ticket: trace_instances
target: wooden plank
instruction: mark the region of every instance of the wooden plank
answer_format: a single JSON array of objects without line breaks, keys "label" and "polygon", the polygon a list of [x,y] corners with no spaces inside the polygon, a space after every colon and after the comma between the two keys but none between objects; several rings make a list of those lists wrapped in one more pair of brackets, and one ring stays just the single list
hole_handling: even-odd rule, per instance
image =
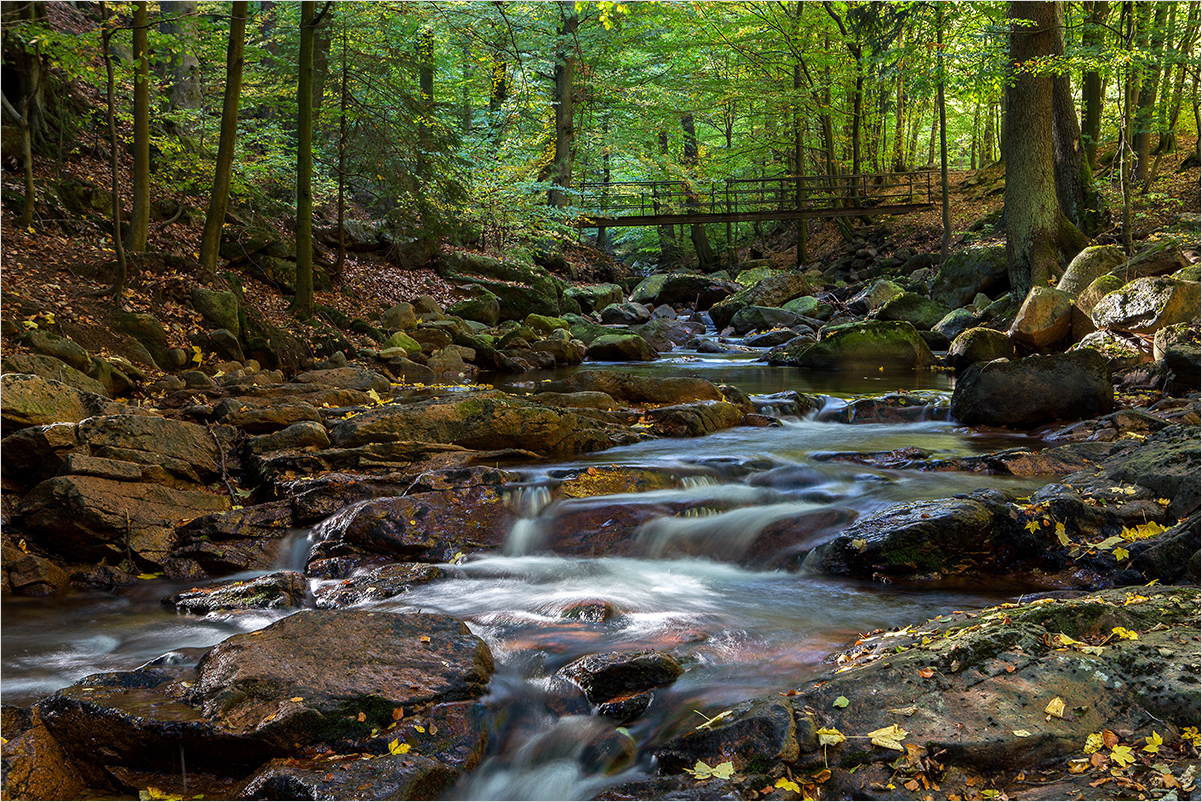
[{"label": "wooden plank", "polygon": [[783,220],[906,214],[932,208],[932,203],[871,206],[859,208],[837,208],[749,212],[666,214],[638,216],[598,217],[582,217],[574,224],[579,228],[649,226],[671,224],[746,222],[761,220]]}]

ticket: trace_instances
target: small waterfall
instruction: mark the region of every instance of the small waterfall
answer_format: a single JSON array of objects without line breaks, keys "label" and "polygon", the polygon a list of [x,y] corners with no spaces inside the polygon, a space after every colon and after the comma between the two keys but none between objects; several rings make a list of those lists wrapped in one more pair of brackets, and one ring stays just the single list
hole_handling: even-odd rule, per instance
[{"label": "small waterfall", "polygon": [[511,556],[521,556],[536,550],[543,540],[543,532],[539,516],[553,502],[550,488],[544,484],[518,485],[507,491],[507,502],[520,516],[513,526],[506,542],[504,553]]},{"label": "small waterfall", "polygon": [[817,505],[792,502],[742,508],[723,512],[705,508],[690,509],[682,516],[658,518],[642,525],[637,537],[647,544],[647,553],[652,559],[683,554],[720,560],[738,560],[745,555],[767,526],[783,518],[819,509]]}]

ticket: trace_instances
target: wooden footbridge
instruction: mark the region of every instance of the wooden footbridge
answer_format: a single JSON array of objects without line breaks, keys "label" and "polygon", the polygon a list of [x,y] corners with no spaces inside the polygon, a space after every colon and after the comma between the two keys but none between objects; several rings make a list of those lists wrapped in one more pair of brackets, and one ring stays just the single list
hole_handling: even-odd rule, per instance
[{"label": "wooden footbridge", "polygon": [[839,217],[855,217],[904,214],[926,209],[942,201],[940,175],[936,170],[899,173],[864,174],[853,176],[786,176],[701,182],[683,180],[655,181],[583,182],[576,187],[575,205],[584,211],[576,224],[582,228],[597,228]]}]

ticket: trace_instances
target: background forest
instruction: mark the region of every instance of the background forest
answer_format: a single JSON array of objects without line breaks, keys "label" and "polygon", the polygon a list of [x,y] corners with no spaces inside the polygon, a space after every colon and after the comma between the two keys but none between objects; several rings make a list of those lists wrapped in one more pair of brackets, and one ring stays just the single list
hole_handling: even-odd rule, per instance
[{"label": "background forest", "polygon": [[[318,223],[347,219],[385,220],[396,258],[420,263],[437,242],[475,245],[501,255],[526,256],[542,237],[573,238],[580,181],[632,181],[674,178],[696,182],[795,174],[857,174],[939,167],[939,99],[945,98],[947,155],[952,169],[974,169],[1003,160],[1009,22],[1005,3],[842,2],[600,3],[442,2],[398,3],[12,3],[4,3],[4,154],[11,169],[25,146],[52,164],[51,187],[25,185],[41,205],[7,189],[4,204],[22,215],[22,228],[64,217],[63,174],[80,158],[107,155],[109,94],[115,134],[134,154],[126,200],[134,206],[126,246],[145,249],[148,221],[202,213],[196,206],[213,190],[226,88],[237,102],[229,190],[232,202],[288,218],[307,200],[297,146],[312,137],[311,196]],[[1085,155],[1104,183],[1128,174],[1131,193],[1155,193],[1154,178],[1197,156],[1199,3],[1065,3],[1065,53],[1027,66],[1071,81]],[[602,247],[642,262],[683,261],[716,268],[758,233],[754,223],[735,223],[686,237],[649,228],[610,229]],[[1181,136],[1193,139],[1192,154],[1178,152]],[[108,180],[96,174],[88,183],[99,193]]]}]

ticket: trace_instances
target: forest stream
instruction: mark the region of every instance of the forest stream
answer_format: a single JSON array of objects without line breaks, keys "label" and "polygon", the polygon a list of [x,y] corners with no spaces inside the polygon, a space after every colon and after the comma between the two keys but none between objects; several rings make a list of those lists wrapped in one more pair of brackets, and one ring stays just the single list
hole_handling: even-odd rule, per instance
[{"label": "forest stream", "polygon": [[[502,553],[444,566],[447,577],[368,607],[385,611],[443,613],[465,621],[490,647],[498,666],[485,704],[492,717],[488,756],[475,771],[462,777],[452,795],[478,799],[589,799],[607,786],[653,773],[646,747],[690,730],[740,700],[793,688],[826,669],[823,660],[864,632],[912,623],[948,611],[977,609],[1009,598],[1005,587],[934,590],[807,574],[803,561],[792,570],[759,570],[749,553],[762,530],[787,516],[832,514],[845,521],[899,502],[948,497],[989,486],[1024,491],[1042,484],[1040,479],[881,469],[831,460],[831,455],[882,452],[914,446],[941,458],[1034,444],[1029,436],[983,435],[940,419],[898,424],[848,424],[828,421],[849,395],[894,388],[907,377],[842,372],[816,376],[805,390],[826,396],[826,409],[808,417],[782,416],[780,428],[740,427],[697,439],[659,439],[555,463],[509,466],[524,478],[508,495],[521,514]],[[235,633],[259,630],[285,613],[255,610],[192,617],[165,610],[158,600],[184,586],[146,581],[115,595],[83,593],[40,599],[5,596],[3,638],[5,702],[25,704],[94,672],[132,669],[173,650],[212,646]],[[586,654],[648,647],[672,652],[687,670],[676,683],[656,691],[648,711],[627,729],[591,714],[578,691],[554,676],[557,669]],[[761,409],[772,410],[772,399],[763,393],[797,387],[789,368],[769,368],[740,359],[678,352],[643,369],[726,379],[748,390]],[[623,511],[647,506],[680,511],[677,515],[650,515],[625,556],[592,557],[556,554],[556,545],[593,535],[571,529],[574,521],[606,524],[581,510]],[[553,501],[549,489],[565,473],[612,464],[679,476],[676,488]],[[309,540],[320,525],[294,533],[281,550],[278,567],[304,570]],[[948,392],[946,374],[927,373],[933,401]]]}]

